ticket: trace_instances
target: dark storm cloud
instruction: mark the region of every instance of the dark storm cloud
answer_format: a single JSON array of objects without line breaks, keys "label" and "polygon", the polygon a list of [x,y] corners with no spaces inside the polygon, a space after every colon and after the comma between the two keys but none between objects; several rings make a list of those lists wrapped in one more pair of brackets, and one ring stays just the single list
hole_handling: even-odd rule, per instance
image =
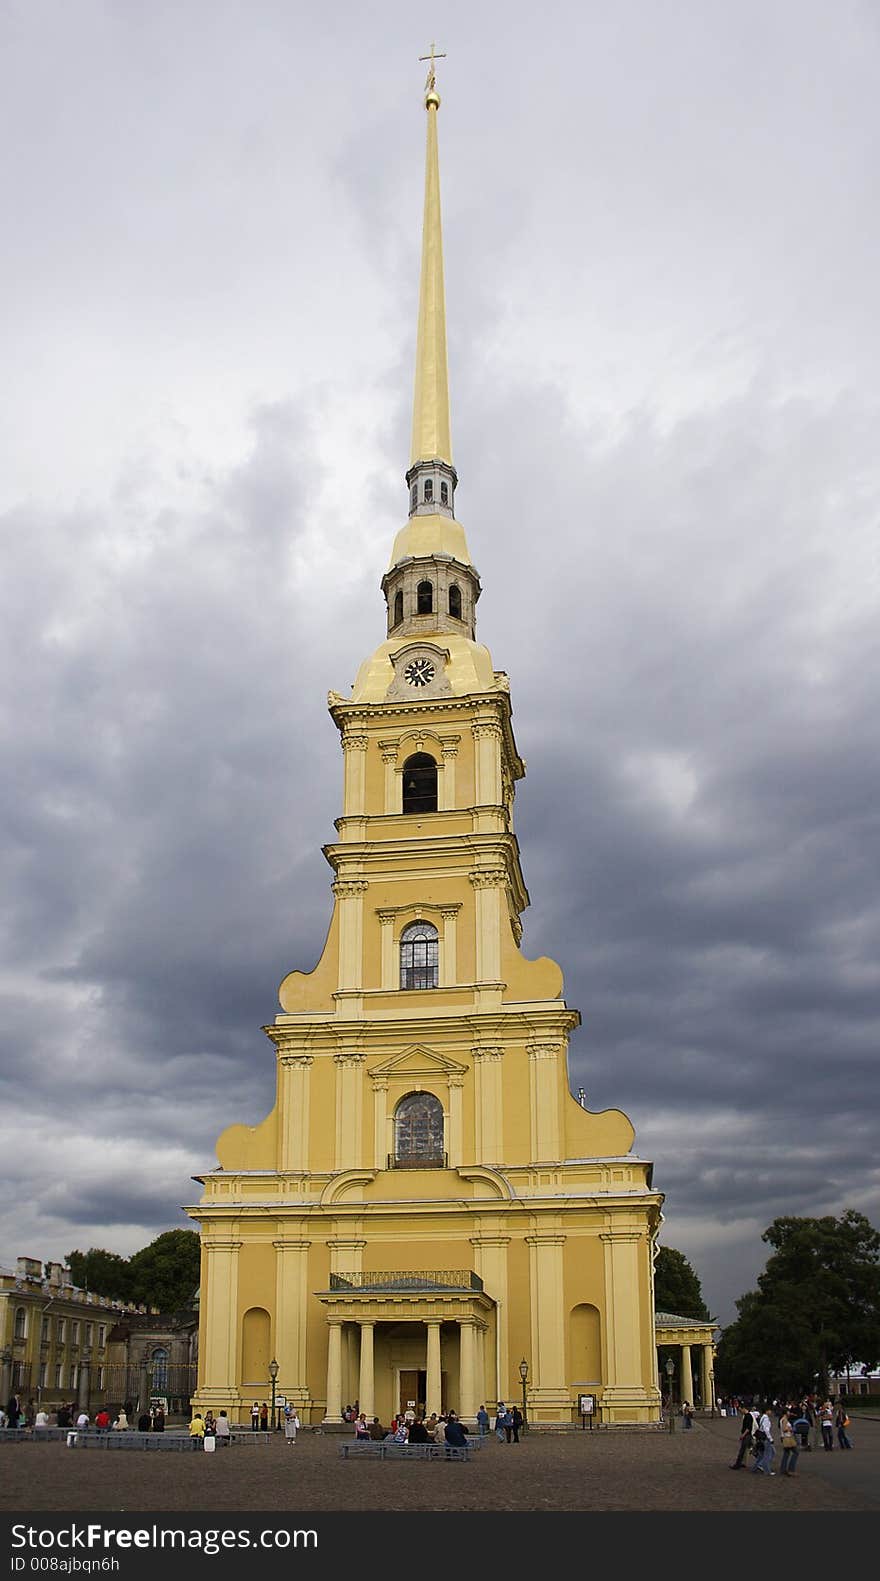
[{"label": "dark storm cloud", "polygon": [[[777,1213],[880,1211],[875,1151],[880,983],[878,744],[876,267],[880,230],[872,193],[878,29],[862,7],[744,5],[732,11],[685,5],[652,22],[641,7],[562,7],[556,28],[489,8],[507,38],[505,114],[486,94],[486,40],[471,10],[453,4],[441,137],[458,505],[483,582],[479,635],[511,678],[518,744],[529,766],[515,806],[527,884],[524,951],[556,957],[585,1023],[572,1041],[571,1076],[593,1107],[624,1107],[666,1200],[664,1239],[693,1258],[712,1309],[725,1318],[764,1260],[761,1232]],[[16,400],[0,405],[6,448],[0,602],[1,885],[0,1129],[2,1261],[96,1243],[128,1253],[180,1218],[226,1124],[260,1120],[274,1100],[273,1051],[263,1035],[284,973],[317,961],[330,915],[330,871],[320,853],[341,803],[341,754],[324,706],[328,687],[344,691],[385,628],[378,584],[403,513],[421,202],[422,126],[410,81],[412,11],[393,5],[383,22],[349,7],[346,34],[264,0],[266,32],[212,15],[213,70],[205,72],[200,7],[166,18],[58,23],[51,50],[22,13],[4,108],[20,234],[3,267]],[[69,64],[88,47],[91,94],[71,108]],[[61,1145],[63,1183],[22,1138]]]}]

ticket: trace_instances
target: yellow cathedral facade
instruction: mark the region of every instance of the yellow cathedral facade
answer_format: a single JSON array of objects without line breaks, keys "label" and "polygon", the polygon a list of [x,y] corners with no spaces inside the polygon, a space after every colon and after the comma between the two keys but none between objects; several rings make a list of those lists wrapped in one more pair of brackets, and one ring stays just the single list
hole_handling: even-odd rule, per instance
[{"label": "yellow cathedral facade", "polygon": [[396,538],[382,583],[387,609],[387,636],[361,666],[349,697],[330,692],[328,709],[341,737],[345,773],[336,841],[323,849],[333,872],[333,914],[321,959],[311,974],[293,970],[280,985],[280,1012],[265,1030],[276,1051],[277,1097],[273,1112],[258,1126],[232,1125],[218,1139],[218,1167],[200,1178],[204,1195],[186,1211],[200,1224],[202,1251],[198,1389],[194,1403],[245,1420],[253,1400],[267,1398],[270,1362],[277,1362],[277,1394],[296,1404],[303,1424],[339,1423],[348,1403],[386,1422],[400,1409],[453,1410],[472,1422],[480,1404],[522,1399],[522,1361],[530,1425],[571,1424],[581,1393],[592,1394],[605,1425],[656,1423],[660,1413],[654,1326],[653,1263],[663,1198],[652,1186],[652,1165],[633,1153],[634,1127],[621,1111],[588,1112],[570,1093],[566,1047],[581,1016],[565,1004],[561,969],[550,959],[527,960],[520,951],[521,915],[528,903],[513,820],[515,785],[526,772],[514,739],[509,681],[475,637],[480,581],[454,508],[458,480],[452,457],[437,134],[439,104],[432,63],[426,90],[427,154],[408,519]]}]

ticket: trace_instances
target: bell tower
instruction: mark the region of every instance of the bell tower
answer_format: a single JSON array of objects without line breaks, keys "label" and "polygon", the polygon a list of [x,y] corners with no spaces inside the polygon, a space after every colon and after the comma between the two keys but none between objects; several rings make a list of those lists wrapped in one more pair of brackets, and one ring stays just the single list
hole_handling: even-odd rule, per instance
[{"label": "bell tower", "polygon": [[570,1422],[580,1384],[592,1382],[608,1422],[654,1422],[660,1412],[653,1333],[652,1255],[663,1199],[651,1186],[652,1165],[632,1154],[633,1127],[619,1109],[591,1113],[570,1093],[566,1045],[581,1016],[564,1001],[562,973],[554,961],[523,956],[521,916],[529,902],[514,825],[514,790],[526,771],[514,738],[509,681],[475,637],[480,581],[455,511],[458,480],[452,456],[437,128],[439,107],[433,47],[424,100],[427,123],[425,198],[407,518],[394,542],[382,585],[387,607],[386,636],[360,666],[350,694],[328,694],[343,754],[342,807],[324,854],[332,870],[333,911],[323,952],[313,972],[290,971],[279,988],[280,1009],[265,1030],[277,1054],[277,1100],[272,1113],[257,1127],[233,1125],[218,1139],[218,1168],[203,1177],[204,1196],[190,1211],[203,1227],[200,1404],[243,1413],[270,1355],[280,1363],[279,1386],[307,1421],[338,1422],[346,1396],[385,1419],[402,1406],[400,1394],[426,1380],[425,1410],[449,1407],[472,1419],[480,1401],[519,1396],[519,1359],[529,1357],[529,1414],[533,1425]]}]

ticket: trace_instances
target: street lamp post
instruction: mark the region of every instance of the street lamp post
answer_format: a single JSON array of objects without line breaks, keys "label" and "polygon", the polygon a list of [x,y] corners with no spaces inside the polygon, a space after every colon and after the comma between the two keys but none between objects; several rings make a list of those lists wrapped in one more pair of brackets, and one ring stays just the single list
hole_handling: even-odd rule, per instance
[{"label": "street lamp post", "polygon": [[276,1359],[273,1357],[269,1364],[269,1371],[271,1382],[272,1397],[271,1414],[272,1429],[277,1431],[276,1412],[276,1382],[279,1370],[279,1365]]},{"label": "street lamp post", "polygon": [[674,1415],[674,1391],[673,1380],[675,1369],[675,1363],[673,1358],[670,1354],[667,1359],[665,1366],[668,1381],[669,1391],[669,1429],[670,1433],[674,1433],[675,1418]]},{"label": "street lamp post", "polygon": [[527,1381],[529,1369],[527,1360],[524,1357],[519,1364],[519,1371],[521,1380],[522,1392],[522,1433],[528,1432],[527,1407]]},{"label": "street lamp post", "polygon": [[711,1398],[710,1417],[714,1421],[715,1415],[715,1398],[714,1375],[714,1371],[710,1369],[709,1374],[710,1400]]}]

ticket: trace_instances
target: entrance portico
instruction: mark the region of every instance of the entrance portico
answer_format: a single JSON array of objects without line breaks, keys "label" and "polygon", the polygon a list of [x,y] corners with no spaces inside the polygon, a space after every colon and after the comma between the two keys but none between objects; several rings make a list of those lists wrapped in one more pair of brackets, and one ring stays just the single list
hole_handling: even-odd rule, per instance
[{"label": "entrance portico", "polygon": [[329,1334],[325,1422],[341,1422],[343,1406],[357,1399],[359,1409],[369,1418],[377,1414],[386,1420],[414,1401],[413,1409],[429,1413],[453,1408],[464,1420],[474,1420],[485,1391],[484,1372],[485,1336],[494,1326],[494,1302],[483,1292],[481,1279],[470,1271],[440,1271],[331,1274],[331,1290],[316,1293],[325,1308]]}]

